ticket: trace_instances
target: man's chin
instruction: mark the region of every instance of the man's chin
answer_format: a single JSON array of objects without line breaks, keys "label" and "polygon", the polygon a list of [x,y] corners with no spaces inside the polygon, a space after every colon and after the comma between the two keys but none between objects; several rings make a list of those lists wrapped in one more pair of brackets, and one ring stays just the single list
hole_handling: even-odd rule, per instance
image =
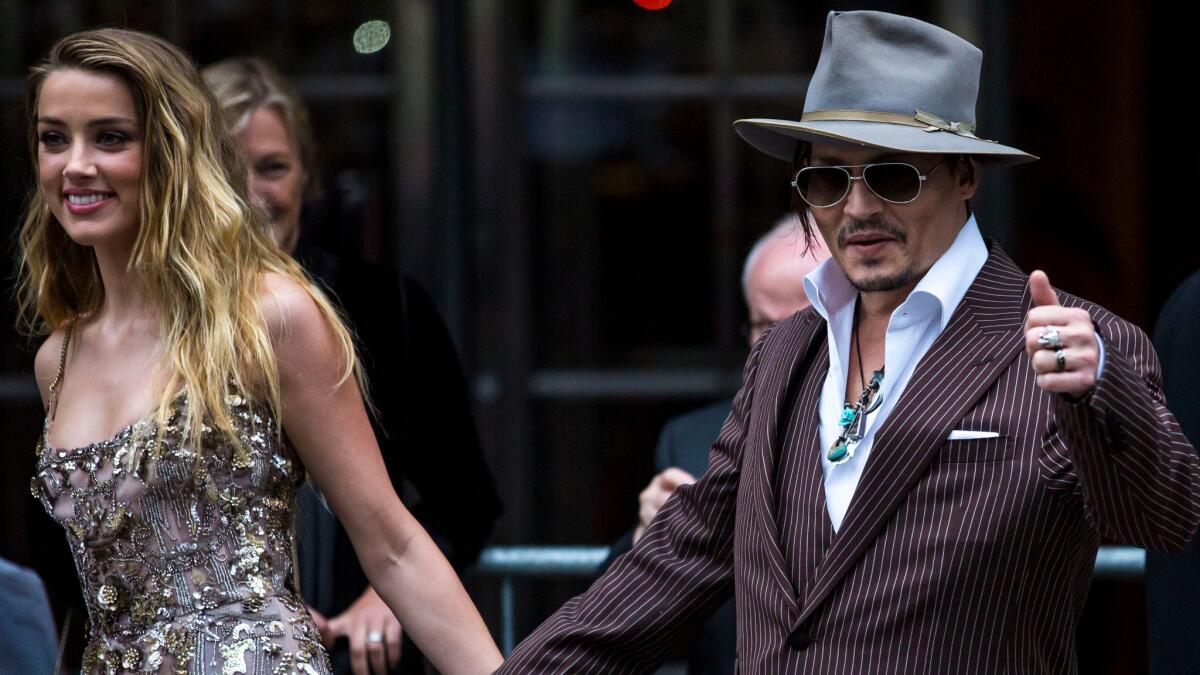
[{"label": "man's chin", "polygon": [[911,270],[908,269],[889,274],[885,273],[871,273],[859,274],[852,277],[848,276],[851,284],[861,293],[884,292],[896,291],[907,287],[915,280],[915,273]]}]

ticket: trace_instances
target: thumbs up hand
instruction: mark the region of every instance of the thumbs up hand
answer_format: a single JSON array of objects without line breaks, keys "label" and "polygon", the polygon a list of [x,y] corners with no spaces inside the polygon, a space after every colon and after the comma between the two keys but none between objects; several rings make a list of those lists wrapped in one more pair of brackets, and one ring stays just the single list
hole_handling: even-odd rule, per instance
[{"label": "thumbs up hand", "polygon": [[1029,279],[1030,294],[1034,305],[1028,313],[1025,322],[1025,344],[1038,386],[1047,391],[1063,394],[1076,398],[1082,398],[1095,386],[1099,357],[1099,343],[1091,317],[1085,309],[1067,308],[1060,305],[1045,273],[1039,270],[1032,273]]}]

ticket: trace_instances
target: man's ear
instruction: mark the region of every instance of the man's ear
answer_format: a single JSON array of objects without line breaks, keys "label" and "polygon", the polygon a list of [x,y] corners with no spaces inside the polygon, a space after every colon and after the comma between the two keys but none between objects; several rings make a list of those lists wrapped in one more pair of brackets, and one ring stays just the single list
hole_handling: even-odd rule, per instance
[{"label": "man's ear", "polygon": [[974,196],[978,188],[980,180],[980,167],[976,159],[970,156],[961,156],[954,164],[954,170],[958,191],[964,200],[969,199]]}]

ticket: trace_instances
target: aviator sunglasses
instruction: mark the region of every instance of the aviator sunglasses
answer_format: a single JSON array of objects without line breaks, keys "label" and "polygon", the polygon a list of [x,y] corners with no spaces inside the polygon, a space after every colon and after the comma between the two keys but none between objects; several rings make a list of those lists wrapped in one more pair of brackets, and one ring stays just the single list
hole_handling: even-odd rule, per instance
[{"label": "aviator sunglasses", "polygon": [[[885,201],[896,204],[905,204],[913,201],[919,196],[923,182],[943,163],[940,159],[928,172],[922,174],[918,168],[908,163],[890,162],[840,166],[811,166],[802,168],[794,175],[791,185],[808,205],[815,208],[828,208],[836,205],[847,196],[854,181],[863,181],[871,192]],[[852,176],[849,169],[861,168],[861,176]]]}]

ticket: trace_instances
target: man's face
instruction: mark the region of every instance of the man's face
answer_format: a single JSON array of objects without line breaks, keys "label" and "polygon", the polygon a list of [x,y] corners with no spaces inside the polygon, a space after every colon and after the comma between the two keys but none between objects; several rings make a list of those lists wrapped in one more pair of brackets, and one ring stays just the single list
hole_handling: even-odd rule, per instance
[{"label": "man's face", "polygon": [[819,238],[810,250],[806,251],[804,238],[798,227],[794,233],[782,236],[773,236],[766,244],[753,263],[746,280],[745,295],[749,316],[748,344],[753,345],[769,326],[807,308],[810,304],[803,285],[804,276],[817,267],[829,255]]},{"label": "man's face", "polygon": [[[928,177],[915,201],[904,204],[890,203],[875,195],[862,180],[852,182],[850,191],[842,201],[832,207],[811,209],[811,213],[831,252],[853,285],[862,292],[900,292],[904,297],[953,242],[967,218],[965,203],[975,192],[978,183],[955,173],[942,156],[896,153],[865,148],[849,148],[813,142],[809,166],[845,166],[884,162],[902,162],[911,164]],[[861,168],[850,169],[851,176],[861,176]],[[929,173],[940,160],[943,164]]]}]

